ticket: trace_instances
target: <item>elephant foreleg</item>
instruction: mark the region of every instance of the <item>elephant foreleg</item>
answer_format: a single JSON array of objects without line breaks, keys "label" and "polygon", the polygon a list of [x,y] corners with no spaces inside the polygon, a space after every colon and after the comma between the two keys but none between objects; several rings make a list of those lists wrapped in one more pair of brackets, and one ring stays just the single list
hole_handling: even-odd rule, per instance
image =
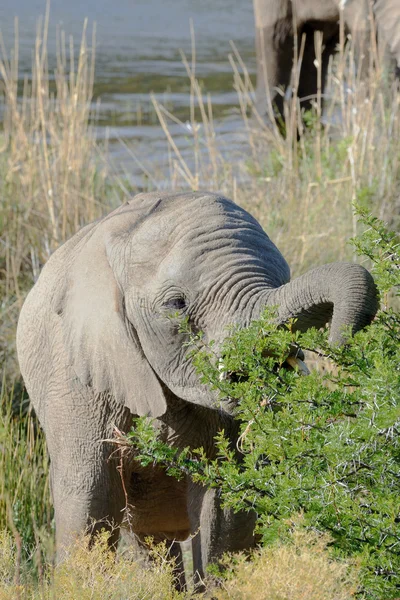
[{"label": "elephant foreleg", "polygon": [[192,529],[194,536],[192,542],[194,578],[197,591],[201,591],[203,587],[203,581],[206,567],[210,563],[216,562],[226,552],[234,552],[251,549],[255,546],[254,530],[256,518],[256,514],[252,511],[248,512],[242,511],[236,513],[231,509],[221,509],[220,493],[218,489],[211,489],[207,490],[193,483],[188,497],[196,509],[192,514]]},{"label": "elephant foreleg", "polygon": [[[57,555],[59,559],[76,537],[86,533],[93,540],[97,531],[104,528],[110,532],[110,545],[115,547],[119,536],[119,527],[124,515],[123,511],[126,501],[120,474],[118,470],[119,459],[114,452],[114,457],[110,458],[116,447],[104,440],[112,438],[114,422],[121,429],[127,425],[126,408],[112,410],[106,398],[87,399],[79,387],[73,394],[64,395],[62,402],[48,401],[46,417],[47,441],[51,464],[51,487],[55,512]],[[104,414],[109,414],[111,419],[105,419]]]},{"label": "elephant foreleg", "polygon": [[[173,577],[176,589],[181,592],[186,591],[186,582],[183,558],[181,544],[177,541],[165,539],[165,537],[161,535],[153,536],[147,536],[152,540],[152,544],[158,544],[164,542],[166,543],[167,555],[167,559],[173,561]],[[151,561],[152,559],[151,553],[149,556],[149,545],[146,540],[146,536],[136,534],[135,537],[139,546],[146,554]]]},{"label": "elephant foreleg", "polygon": [[184,566],[182,550],[181,543],[174,541],[172,542],[167,542],[168,546],[168,554],[169,558],[173,559],[174,563],[173,576],[174,576],[175,586],[178,591],[186,591],[186,582]]},{"label": "elephant foreleg", "polygon": [[284,95],[290,81],[293,59],[293,37],[290,33],[290,31],[284,30],[278,35],[275,27],[256,28],[257,81],[256,98],[256,109],[258,113],[262,118],[267,118],[270,122],[275,118],[274,113],[278,113],[278,118],[284,119]]},{"label": "elephant foreleg", "polygon": [[369,12],[368,1],[364,0],[358,2],[353,2],[345,4],[343,11],[343,16],[346,33],[351,35],[355,68],[356,74],[358,78],[365,79],[369,74],[370,68],[372,40],[371,35],[375,34],[371,29],[369,18]]},{"label": "elephant foreleg", "polygon": [[115,465],[110,465],[105,462],[97,462],[93,459],[89,469],[85,469],[84,460],[80,466],[78,461],[76,466],[66,466],[66,460],[59,453],[52,461],[51,485],[55,512],[57,557],[60,561],[68,548],[78,536],[85,534],[90,535],[90,545],[99,531],[103,529],[110,532],[109,544],[111,548],[116,548],[119,536],[119,529],[123,516],[123,509],[125,504],[118,473]]}]

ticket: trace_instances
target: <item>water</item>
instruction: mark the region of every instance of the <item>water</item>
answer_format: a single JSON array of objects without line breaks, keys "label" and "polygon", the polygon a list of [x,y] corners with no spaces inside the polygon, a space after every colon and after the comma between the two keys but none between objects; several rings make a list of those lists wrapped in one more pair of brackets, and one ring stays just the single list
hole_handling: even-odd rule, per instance
[{"label": "water", "polygon": [[[196,46],[196,75],[202,80],[204,91],[211,94],[217,128],[220,134],[227,136],[230,143],[240,134],[241,120],[235,113],[238,102],[236,94],[233,90],[233,77],[227,54],[231,51],[230,40],[234,41],[251,73],[255,70],[254,45],[254,30],[252,0],[114,0],[52,0],[49,33],[49,55],[54,58],[57,24],[78,43],[81,37],[83,21],[88,17],[88,31],[96,22],[96,76],[95,95],[102,99],[98,135],[101,139],[106,133],[111,139],[112,154],[118,167],[130,173],[133,179],[140,179],[141,171],[118,141],[122,138],[130,144],[136,154],[151,169],[153,165],[162,170],[167,168],[167,154],[165,137],[156,120],[149,97],[150,91],[175,114],[185,122],[189,114],[189,89],[188,80],[179,50],[183,50],[190,59],[191,48],[190,23],[192,19],[195,32]],[[12,47],[15,15],[19,20],[20,54],[21,73],[30,72],[31,54],[34,44],[37,20],[45,11],[45,3],[41,0],[0,0],[0,26],[7,49]],[[187,149],[188,132],[184,127],[174,126],[173,133],[184,154]]]}]

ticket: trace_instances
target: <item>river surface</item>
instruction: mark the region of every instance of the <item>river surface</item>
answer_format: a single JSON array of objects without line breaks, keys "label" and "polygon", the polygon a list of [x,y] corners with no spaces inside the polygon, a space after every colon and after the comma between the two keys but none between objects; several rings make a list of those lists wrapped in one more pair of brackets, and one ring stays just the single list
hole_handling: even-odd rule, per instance
[{"label": "river surface", "polygon": [[[242,121],[237,111],[238,99],[233,87],[233,75],[228,55],[231,51],[230,40],[234,42],[252,75],[255,69],[253,8],[250,0],[51,0],[48,49],[50,65],[54,60],[56,44],[56,28],[60,27],[77,42],[81,39],[83,20],[88,17],[88,33],[96,23],[96,73],[95,96],[102,99],[97,132],[99,137],[108,136],[111,141],[111,153],[118,166],[129,173],[133,179],[141,179],[141,168],[133,162],[121,140],[126,141],[147,167],[155,167],[165,170],[168,160],[165,136],[159,125],[150,100],[150,91],[185,123],[189,117],[189,81],[181,58],[180,49],[190,58],[191,52],[190,20],[193,22],[196,46],[196,76],[201,80],[203,92],[211,94],[217,134],[234,144],[240,139]],[[31,69],[31,56],[38,19],[45,13],[45,2],[41,0],[0,0],[0,28],[7,48],[12,48],[14,33],[14,18],[18,16],[21,77]],[[173,124],[171,132],[183,154],[189,154],[187,128]]]}]

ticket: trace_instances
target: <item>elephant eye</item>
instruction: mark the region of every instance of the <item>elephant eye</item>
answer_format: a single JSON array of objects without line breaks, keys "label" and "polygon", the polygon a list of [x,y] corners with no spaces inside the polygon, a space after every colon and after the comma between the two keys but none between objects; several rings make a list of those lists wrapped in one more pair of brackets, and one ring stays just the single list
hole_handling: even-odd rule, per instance
[{"label": "elephant eye", "polygon": [[184,297],[181,296],[177,297],[170,298],[164,302],[163,303],[163,307],[168,309],[171,310],[182,310],[187,307],[186,306],[186,301]]}]

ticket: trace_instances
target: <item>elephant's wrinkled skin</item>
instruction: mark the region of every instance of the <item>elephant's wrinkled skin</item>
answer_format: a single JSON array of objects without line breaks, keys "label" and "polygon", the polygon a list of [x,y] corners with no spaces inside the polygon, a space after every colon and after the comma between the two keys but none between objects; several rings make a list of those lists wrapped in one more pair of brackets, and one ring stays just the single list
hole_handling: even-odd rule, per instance
[{"label": "elephant's wrinkled skin", "polygon": [[[232,322],[245,326],[268,305],[278,305],[280,320],[297,317],[297,327],[321,326],[332,318],[331,339],[340,342],[342,325],[350,325],[354,332],[370,322],[378,308],[375,286],[369,273],[359,265],[340,263],[322,266],[289,283],[289,269],[285,260],[257,222],[248,213],[225,198],[209,193],[140,194],[96,223],[88,225],[57,250],[49,260],[23,307],[18,324],[17,345],[21,370],[32,401],[46,435],[51,462],[51,483],[55,509],[57,545],[60,553],[76,534],[93,527],[93,519],[120,525],[126,500],[115,462],[108,459],[114,447],[103,441],[112,438],[114,427],[127,431],[134,415],[152,415],[164,438],[178,447],[203,445],[209,456],[214,455],[214,436],[222,426],[234,442],[238,431],[227,404],[219,403],[209,389],[199,382],[187,353],[186,338],[169,316],[175,312],[188,317],[191,328],[203,330],[206,340],[216,340],[215,349],[226,335],[226,326]],[[193,541],[194,568],[202,575],[206,564],[226,551],[252,547],[254,515],[219,509],[218,492],[167,477],[157,468],[140,469],[132,461],[123,467],[131,508],[131,526],[141,540],[149,534],[157,539],[182,540],[199,530]]]},{"label": "elephant's wrinkled skin", "polygon": [[[322,31],[323,46],[321,72],[322,76],[321,85],[323,93],[330,58],[336,50],[340,40],[340,19],[342,14],[345,36],[350,34],[353,40],[355,57],[362,75],[367,75],[370,63],[371,27],[370,0],[253,0],[254,6],[256,33],[257,76],[256,108],[259,115],[271,120],[273,110],[277,109],[277,116],[284,117],[284,95],[290,83],[294,52],[295,35],[300,49],[302,36],[306,33],[306,38],[297,93],[303,109],[309,109],[318,92],[318,73],[317,69],[314,36],[315,31]],[[397,73],[400,67],[400,0],[372,0],[372,6],[379,42],[386,44],[392,56],[397,62]]]}]

